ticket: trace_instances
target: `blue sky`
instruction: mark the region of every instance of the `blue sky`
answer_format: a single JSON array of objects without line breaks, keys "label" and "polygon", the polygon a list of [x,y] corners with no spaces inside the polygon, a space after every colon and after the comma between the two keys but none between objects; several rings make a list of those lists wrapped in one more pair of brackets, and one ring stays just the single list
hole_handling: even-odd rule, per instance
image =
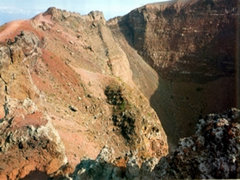
[{"label": "blue sky", "polygon": [[0,25],[13,20],[22,19],[29,19],[42,12],[46,11],[50,7],[55,7],[69,11],[79,13],[83,15],[88,13],[93,10],[98,10],[103,11],[104,15],[107,20],[113,17],[118,16],[124,15],[136,8],[142,6],[146,4],[156,2],[165,1],[167,0],[108,0],[0,0]]}]

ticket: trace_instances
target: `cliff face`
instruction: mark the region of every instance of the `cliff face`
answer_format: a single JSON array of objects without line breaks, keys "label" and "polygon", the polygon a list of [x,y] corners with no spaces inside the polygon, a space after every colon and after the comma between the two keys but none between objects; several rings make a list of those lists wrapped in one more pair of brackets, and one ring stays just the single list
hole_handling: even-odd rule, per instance
[{"label": "cliff face", "polygon": [[[109,20],[109,24],[121,45],[121,38],[125,38],[128,42],[148,64],[155,69],[159,76],[158,83],[158,87],[153,95],[149,98],[152,106],[155,110],[160,118],[168,137],[169,142],[172,146],[176,145],[179,137],[184,137],[194,133],[194,126],[199,116],[204,116],[212,112],[221,112],[236,105],[236,76],[235,68],[237,48],[236,49],[237,27],[237,1],[213,0],[208,0],[204,1],[176,1],[150,4],[134,10],[122,17]],[[140,84],[142,91],[145,95],[148,88]],[[130,62],[131,68],[134,68],[134,64]],[[126,46],[122,43],[122,47]]]},{"label": "cliff face", "polygon": [[209,0],[205,1],[178,1],[150,4],[134,10],[119,20],[119,25],[125,35],[131,44],[145,60],[161,74],[165,77],[175,81],[184,81],[207,82],[222,76],[230,76],[234,74],[235,67],[236,41],[237,5],[237,1],[228,1],[224,0],[218,1]]}]

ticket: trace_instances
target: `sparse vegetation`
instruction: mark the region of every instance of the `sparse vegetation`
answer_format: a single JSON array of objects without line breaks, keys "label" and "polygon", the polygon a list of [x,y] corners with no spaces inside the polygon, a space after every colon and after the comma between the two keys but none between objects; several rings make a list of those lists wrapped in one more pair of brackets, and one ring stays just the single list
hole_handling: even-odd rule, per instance
[{"label": "sparse vegetation", "polygon": [[204,89],[201,87],[197,87],[196,90],[198,92],[200,92]]},{"label": "sparse vegetation", "polygon": [[126,107],[125,101],[124,100],[120,106],[121,111],[124,111]]},{"label": "sparse vegetation", "polygon": [[124,99],[122,89],[122,87],[118,85],[110,85],[112,86],[107,86],[105,90],[105,92],[104,92],[107,97],[107,102],[112,105],[114,105],[121,106],[125,100]]},{"label": "sparse vegetation", "polygon": [[126,97],[124,97],[123,89],[125,89],[123,87],[117,84],[107,86],[105,90],[105,94],[107,97],[107,102],[112,105],[113,105],[113,113],[112,118],[114,125],[119,127],[121,131],[122,136],[126,139],[127,143],[131,144],[133,146],[137,143],[133,141],[133,135],[135,138],[135,118],[136,118],[132,110],[133,108],[131,104],[127,101]]}]

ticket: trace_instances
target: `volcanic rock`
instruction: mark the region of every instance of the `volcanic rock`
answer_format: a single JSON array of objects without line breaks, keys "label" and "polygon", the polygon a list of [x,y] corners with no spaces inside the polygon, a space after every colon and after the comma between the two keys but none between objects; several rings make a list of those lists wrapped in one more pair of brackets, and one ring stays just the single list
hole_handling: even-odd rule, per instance
[{"label": "volcanic rock", "polygon": [[[216,179],[220,178],[229,179],[234,179],[239,178],[239,157],[240,147],[239,143],[240,135],[240,110],[234,108],[222,114],[210,114],[203,119],[199,119],[199,122],[196,127],[196,134],[180,140],[176,149],[165,157],[162,157],[158,163],[157,159],[140,160],[133,154],[130,155],[124,169],[121,169],[117,164],[117,159],[113,160],[113,150],[106,147],[104,147],[96,160],[81,160],[81,163],[76,167],[73,179],[105,179],[126,179],[187,179]],[[121,177],[116,176],[114,168],[121,172]],[[99,162],[99,158],[101,159],[101,163]]]},{"label": "volcanic rock", "polygon": [[[234,73],[234,68],[236,49],[236,37],[237,9],[237,1],[215,0],[207,0],[205,1],[172,1],[160,3],[150,4],[134,10],[119,20],[119,27],[127,31],[122,31],[128,39],[130,43],[146,61],[160,73],[174,80],[179,80],[206,81],[225,75],[230,76]],[[221,46],[222,42],[224,42],[224,46]]]},{"label": "volcanic rock", "polygon": [[[236,23],[237,16],[236,1],[216,0],[204,1],[176,1],[165,3],[150,4],[134,10],[125,16],[106,21],[102,12],[95,11],[85,15],[64,11],[53,7],[29,20],[21,20],[8,23],[0,28],[0,102],[2,106],[0,113],[1,138],[0,143],[0,179],[33,179],[40,174],[46,178],[105,179],[200,178],[232,178],[236,177],[239,150],[238,145],[239,130],[237,120],[238,110],[233,110],[226,114],[210,116],[200,121],[196,135],[181,140],[176,150],[167,156],[169,146],[173,151],[180,137],[188,137],[193,132],[199,116],[203,117],[211,112],[220,112],[236,105],[235,63]],[[73,168],[79,163],[79,159],[83,159],[73,173]],[[203,164],[210,168],[205,169]]]},{"label": "volcanic rock", "polygon": [[67,158],[65,154],[65,149],[63,144],[56,129],[54,128],[48,115],[38,111],[37,107],[30,99],[26,99],[22,102],[8,97],[6,100],[4,107],[5,109],[5,117],[0,120],[1,131],[0,132],[1,136],[0,151],[1,163],[0,178],[4,180],[5,179],[11,179],[11,180],[24,178],[27,175],[32,171],[39,171],[45,172],[49,175],[58,170],[58,168],[65,164],[67,162]]},{"label": "volcanic rock", "polygon": [[[134,71],[133,78],[134,82],[140,85],[141,89],[145,96],[149,98],[151,105],[157,113],[168,137],[168,141],[170,148],[175,147],[179,139],[190,135],[194,133],[194,127],[199,116],[205,116],[210,113],[215,112],[222,112],[232,107],[236,107],[236,73],[235,68],[237,48],[237,21],[239,17],[237,9],[237,0],[230,1],[224,0],[200,0],[188,1],[180,0],[148,4],[136,9],[122,17],[118,17],[108,21],[110,27],[114,36],[126,53],[130,60],[130,67]],[[135,67],[141,67],[140,58],[131,51],[131,47],[158,73],[157,88],[149,97],[150,90],[145,81],[150,74],[144,70],[144,76],[141,78],[142,82],[138,82],[139,74]],[[138,58],[138,64],[133,60]],[[149,86],[155,87],[156,83]],[[148,79],[148,84],[152,81]],[[153,79],[155,75],[151,75]]]},{"label": "volcanic rock", "polygon": [[[2,153],[2,159],[6,159],[8,166],[2,168],[2,174],[5,179],[10,173],[12,179],[25,177],[30,179],[42,172],[46,177],[64,175],[65,162],[75,167],[81,158],[87,155],[92,158],[96,158],[98,153],[104,145],[114,148],[116,157],[122,156],[127,151],[135,151],[137,157],[161,157],[168,154],[167,137],[155,112],[150,106],[148,100],[142,93],[132,79],[133,72],[130,67],[128,58],[126,54],[116,41],[101,12],[92,12],[84,16],[74,13],[63,11],[55,8],[51,8],[30,20],[7,23],[1,30],[0,34],[2,63],[1,62],[0,91],[0,101],[4,107],[0,112],[2,116],[4,144],[2,148],[7,154]],[[8,132],[12,132],[11,123],[19,134],[11,140],[12,146],[8,149]],[[150,74],[157,75],[142,59],[140,69],[147,68]],[[27,158],[21,152],[32,148],[34,149]],[[9,160],[11,155],[17,159],[16,163]],[[65,152],[68,162],[61,157]],[[57,130],[58,140],[54,139]],[[7,102],[11,100],[11,109]],[[22,137],[28,137],[23,140],[17,140]],[[7,42],[2,37],[8,38]],[[119,170],[115,169],[117,175]],[[71,175],[70,169],[67,173]],[[46,155],[46,159],[41,157]],[[36,162],[38,166],[31,162]],[[43,128],[45,135],[41,130]]]},{"label": "volcanic rock", "polygon": [[227,179],[232,179],[239,178],[239,156],[240,148],[239,144],[240,132],[239,120],[240,116],[240,110],[236,109],[232,109],[222,114],[211,114],[204,118],[199,120],[199,122],[196,127],[196,131],[195,135],[180,140],[177,148],[167,156],[161,159],[158,165],[155,167],[154,172],[156,179],[164,179],[162,178],[171,179],[216,179],[220,178]]}]

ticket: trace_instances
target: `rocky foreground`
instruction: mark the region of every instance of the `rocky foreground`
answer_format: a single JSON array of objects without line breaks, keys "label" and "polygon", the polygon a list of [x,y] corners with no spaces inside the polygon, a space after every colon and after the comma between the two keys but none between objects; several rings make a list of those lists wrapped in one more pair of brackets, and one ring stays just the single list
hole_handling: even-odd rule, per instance
[{"label": "rocky foreground", "polygon": [[[159,160],[156,158],[141,160],[134,154],[137,152],[133,152],[121,158],[114,158],[114,149],[105,146],[95,160],[87,159],[89,158],[82,159],[72,175],[72,179],[81,180],[89,179],[120,180],[125,180],[170,179],[217,179],[221,178],[226,179],[231,179],[240,178],[240,122],[240,110],[232,109],[222,114],[210,114],[203,119],[200,119],[196,127],[196,131],[195,135],[181,139],[178,144],[177,148],[172,152]],[[119,164],[125,161],[126,163]]]}]

